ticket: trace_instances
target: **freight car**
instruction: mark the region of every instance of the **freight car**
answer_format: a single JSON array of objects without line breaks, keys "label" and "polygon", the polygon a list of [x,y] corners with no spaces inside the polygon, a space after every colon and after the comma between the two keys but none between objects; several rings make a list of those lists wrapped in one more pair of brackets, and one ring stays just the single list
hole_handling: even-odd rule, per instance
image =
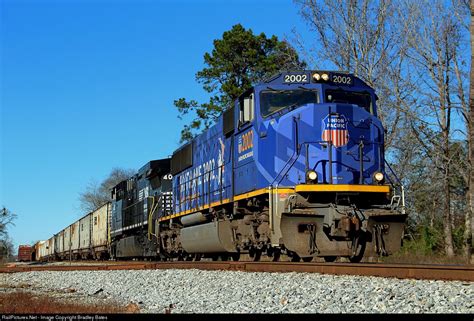
[{"label": "freight car", "polygon": [[[343,256],[356,263],[366,256],[386,256],[399,249],[406,218],[403,187],[386,161],[384,149],[384,129],[377,115],[377,96],[372,88],[352,74],[327,71],[295,71],[281,73],[247,90],[217,119],[214,125],[174,152],[171,159],[151,160],[133,176],[113,187],[110,210],[101,210],[107,216],[108,228],[100,228],[102,256],[105,251],[113,258],[139,258],[195,260],[205,257],[237,260],[243,252],[257,261],[264,255],[278,261],[282,253],[295,261],[310,261],[315,257],[323,257],[327,262]],[[56,252],[50,255],[61,259],[72,258],[98,257],[94,252],[94,213],[89,214],[54,236]]]},{"label": "freight car", "polygon": [[40,241],[35,244],[36,252],[36,260],[41,261],[68,260],[91,259],[104,259],[109,257],[109,234],[111,211],[111,203],[107,203],[94,211],[89,213],[62,230],[46,241]]},{"label": "freight car", "polygon": [[29,245],[19,245],[18,252],[18,256],[17,260],[20,262],[23,262],[34,261],[35,259],[34,247],[33,247]]}]

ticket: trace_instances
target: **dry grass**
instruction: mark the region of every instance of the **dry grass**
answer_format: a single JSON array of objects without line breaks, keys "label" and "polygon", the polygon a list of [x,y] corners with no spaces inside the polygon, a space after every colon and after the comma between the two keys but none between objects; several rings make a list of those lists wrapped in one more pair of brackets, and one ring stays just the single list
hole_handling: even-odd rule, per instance
[{"label": "dry grass", "polygon": [[0,314],[56,314],[60,313],[67,314],[77,314],[81,313],[88,314],[96,313],[101,314],[124,313],[134,313],[139,312],[138,306],[130,305],[123,307],[115,305],[105,304],[100,305],[98,304],[94,305],[77,303],[71,303],[48,296],[44,295],[34,294],[29,292],[19,291],[7,293],[0,293]]},{"label": "dry grass", "polygon": [[470,263],[465,257],[457,255],[452,258],[442,255],[436,255],[434,254],[430,255],[419,253],[402,253],[396,253],[391,256],[381,259],[381,262],[388,263],[418,264],[449,264],[458,265],[473,264],[472,258]]}]

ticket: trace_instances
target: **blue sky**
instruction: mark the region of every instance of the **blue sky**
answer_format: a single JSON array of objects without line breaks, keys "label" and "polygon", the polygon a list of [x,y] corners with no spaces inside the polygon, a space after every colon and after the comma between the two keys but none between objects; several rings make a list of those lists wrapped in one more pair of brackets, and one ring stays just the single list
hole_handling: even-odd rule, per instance
[{"label": "blue sky", "polygon": [[293,28],[305,34],[305,25],[291,0],[243,1],[183,1],[118,1],[40,1],[2,0],[1,4],[0,57],[0,151],[0,203],[18,214],[16,225],[8,230],[16,246],[48,238],[83,215],[79,208],[78,195],[93,180],[100,181],[105,178],[113,167],[138,168],[149,160],[167,157],[179,146],[180,131],[184,123],[178,119],[172,100],[183,97],[204,101],[207,96],[195,79],[195,73],[203,68],[203,54],[212,50],[214,39],[221,38],[223,32],[239,23],[257,33],[264,32],[269,36],[290,37]]}]

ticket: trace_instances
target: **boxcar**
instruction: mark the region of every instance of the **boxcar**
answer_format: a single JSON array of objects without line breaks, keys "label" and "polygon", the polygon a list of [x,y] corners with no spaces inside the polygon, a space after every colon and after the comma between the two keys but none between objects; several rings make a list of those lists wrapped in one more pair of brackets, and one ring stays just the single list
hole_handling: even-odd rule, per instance
[{"label": "boxcar", "polygon": [[111,203],[107,203],[98,209],[93,212],[91,216],[92,234],[91,240],[92,254],[95,259],[108,257],[109,237],[109,220],[111,216]]},{"label": "boxcar", "polygon": [[25,262],[32,261],[36,258],[32,256],[34,252],[34,248],[32,246],[28,245],[20,245],[18,249],[18,261],[21,262]]},{"label": "boxcar", "polygon": [[46,258],[49,260],[54,260],[55,258],[55,238],[53,235],[51,238],[46,241]]},{"label": "boxcar", "polygon": [[54,238],[54,249],[53,251],[55,259],[57,259],[60,257],[61,249],[61,245],[62,241],[61,238],[60,233],[58,233],[53,236]]},{"label": "boxcar", "polygon": [[47,253],[46,254],[47,241],[38,241],[35,245],[36,261],[42,261],[46,259]]},{"label": "boxcar", "polygon": [[90,213],[85,216],[79,220],[79,250],[80,256],[84,259],[88,258],[91,254],[91,221],[92,213]]},{"label": "boxcar", "polygon": [[61,230],[58,234],[57,250],[57,254],[60,260],[65,258],[65,247],[66,245],[64,241],[64,230]]},{"label": "boxcar", "polygon": [[63,258],[66,259],[70,258],[71,252],[71,226],[67,226],[63,231],[63,242],[64,246],[63,251]]},{"label": "boxcar", "polygon": [[71,252],[73,256],[73,258],[78,258],[79,256],[80,238],[79,240],[80,235],[79,226],[79,221],[77,221],[70,225],[71,232],[70,230],[71,244]]}]

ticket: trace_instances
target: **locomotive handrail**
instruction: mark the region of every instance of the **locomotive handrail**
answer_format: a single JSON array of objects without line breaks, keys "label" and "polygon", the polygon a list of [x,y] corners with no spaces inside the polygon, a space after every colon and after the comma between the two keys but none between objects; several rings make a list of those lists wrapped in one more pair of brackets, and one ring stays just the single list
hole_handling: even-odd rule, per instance
[{"label": "locomotive handrail", "polygon": [[[404,187],[401,181],[394,171],[391,167],[387,160],[384,160],[387,166],[391,173],[395,178],[400,188],[401,199],[402,205],[401,210],[402,214],[405,214],[405,192]],[[389,175],[387,175],[387,177],[390,183],[395,190],[397,186],[391,180]]]},{"label": "locomotive handrail", "polygon": [[[311,169],[315,170],[318,164],[321,163],[325,162],[329,162],[329,176],[331,176],[332,172],[332,164],[334,163],[339,164],[354,171],[356,171],[356,169],[342,162],[332,160],[332,145],[329,141],[319,140],[317,141],[311,141],[302,143],[302,145],[306,145],[307,147],[311,144],[318,144],[322,145],[323,144],[327,145],[328,151],[328,159],[321,159],[315,163],[315,165]],[[380,142],[372,141],[370,141],[366,140],[368,141],[363,141],[364,144],[369,145],[378,145],[379,149],[379,160],[380,158],[381,146]],[[332,177],[329,177],[329,184],[332,184]],[[360,147],[359,150],[359,160],[361,159],[360,156]],[[359,174],[362,178],[363,173]],[[356,144],[360,146],[360,143]],[[348,154],[352,156],[354,155],[352,154]],[[364,157],[366,155],[362,155],[364,159]],[[380,168],[380,163],[379,165],[379,170]],[[308,155],[306,158],[308,159]],[[359,167],[359,171],[360,173],[360,169]],[[305,149],[308,150],[308,148]],[[370,162],[370,157],[369,160]]]}]

